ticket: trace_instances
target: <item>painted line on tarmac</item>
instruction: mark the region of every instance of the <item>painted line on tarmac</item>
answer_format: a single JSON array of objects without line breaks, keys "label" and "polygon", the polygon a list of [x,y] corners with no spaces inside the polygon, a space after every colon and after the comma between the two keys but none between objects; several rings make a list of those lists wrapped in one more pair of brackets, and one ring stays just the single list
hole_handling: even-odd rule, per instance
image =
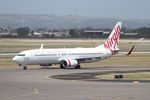
[{"label": "painted line on tarmac", "polygon": [[34,88],[33,87],[33,92],[31,93],[22,95],[9,97],[7,98],[2,98],[2,100],[4,99],[5,100],[6,99],[8,100],[11,99],[9,100],[17,98],[27,97],[35,95],[41,95],[38,89]]}]

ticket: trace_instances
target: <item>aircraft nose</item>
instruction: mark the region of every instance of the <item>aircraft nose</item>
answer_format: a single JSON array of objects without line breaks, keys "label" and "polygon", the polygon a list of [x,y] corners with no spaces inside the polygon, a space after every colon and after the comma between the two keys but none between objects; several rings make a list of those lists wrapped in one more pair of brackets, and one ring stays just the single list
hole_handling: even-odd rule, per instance
[{"label": "aircraft nose", "polygon": [[12,60],[16,62],[16,57],[17,56],[13,57],[13,59]]},{"label": "aircraft nose", "polygon": [[15,58],[14,56],[12,60],[17,63],[21,61],[19,59],[16,55]]}]

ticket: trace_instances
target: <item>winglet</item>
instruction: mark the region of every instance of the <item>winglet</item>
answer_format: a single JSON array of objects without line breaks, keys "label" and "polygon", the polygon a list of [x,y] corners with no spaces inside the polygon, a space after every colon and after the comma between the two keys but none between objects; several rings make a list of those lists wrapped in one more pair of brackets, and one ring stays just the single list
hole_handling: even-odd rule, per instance
[{"label": "winglet", "polygon": [[134,44],[129,50],[127,54],[125,55],[130,55],[132,52],[135,46]]},{"label": "winglet", "polygon": [[40,49],[43,49],[43,45],[42,43]]}]

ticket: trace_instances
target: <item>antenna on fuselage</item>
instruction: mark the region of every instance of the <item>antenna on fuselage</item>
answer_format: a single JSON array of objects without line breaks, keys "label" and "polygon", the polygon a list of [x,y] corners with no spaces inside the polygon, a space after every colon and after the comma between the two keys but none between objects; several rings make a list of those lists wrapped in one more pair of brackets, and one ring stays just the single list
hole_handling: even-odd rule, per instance
[{"label": "antenna on fuselage", "polygon": [[42,43],[40,49],[43,49],[43,45]]}]

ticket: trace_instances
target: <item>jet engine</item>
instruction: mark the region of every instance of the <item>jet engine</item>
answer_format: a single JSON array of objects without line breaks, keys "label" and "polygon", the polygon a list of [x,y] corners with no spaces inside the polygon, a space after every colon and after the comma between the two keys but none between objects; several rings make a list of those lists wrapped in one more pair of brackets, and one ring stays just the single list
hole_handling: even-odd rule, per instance
[{"label": "jet engine", "polygon": [[79,64],[77,60],[69,59],[65,59],[63,60],[62,61],[62,66],[65,67],[74,67],[78,65]]}]

